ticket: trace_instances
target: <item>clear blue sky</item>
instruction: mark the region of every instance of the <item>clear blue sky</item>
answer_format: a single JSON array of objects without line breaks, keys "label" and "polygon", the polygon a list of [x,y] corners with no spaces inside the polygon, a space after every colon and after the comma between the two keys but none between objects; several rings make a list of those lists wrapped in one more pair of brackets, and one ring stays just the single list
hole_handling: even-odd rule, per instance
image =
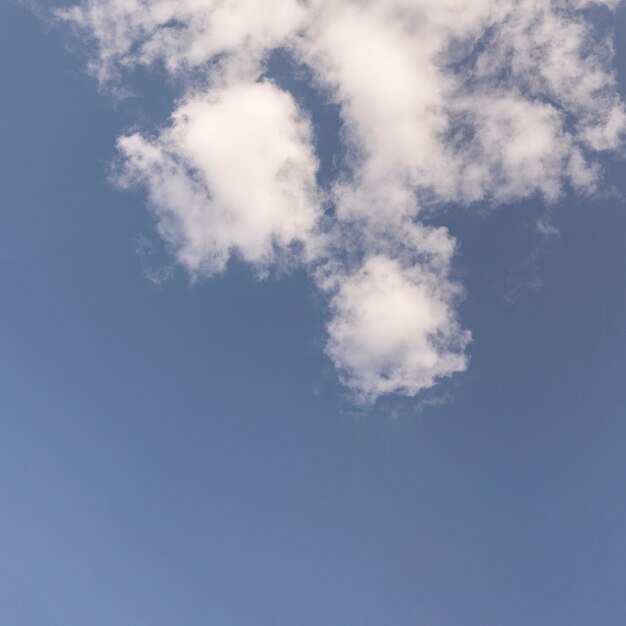
[{"label": "clear blue sky", "polygon": [[[460,242],[452,271],[467,291],[457,315],[473,335],[468,369],[411,398],[391,395],[366,408],[353,402],[324,352],[326,308],[303,269],[260,282],[245,264],[232,262],[226,273],[192,284],[182,268],[162,286],[149,281],[137,244],[147,236],[167,263],[141,192],[115,190],[107,178],[117,138],[136,125],[159,125],[168,116],[177,85],[148,75],[140,97],[117,102],[84,73],[85,61],[63,28],[50,28],[9,0],[0,6],[1,144],[0,293],[0,623],[13,626],[617,626],[626,624],[626,259],[623,161],[607,156],[604,189],[614,184],[621,193],[584,199],[570,194],[552,208],[559,235],[545,240],[532,225],[544,210],[543,201],[530,199],[481,215],[451,206],[441,218]],[[312,100],[324,169],[335,146],[336,110]],[[618,72],[626,53],[626,16],[621,8],[615,17]],[[281,81],[295,81],[278,58],[273,69]],[[297,79],[291,86],[302,100],[315,97]]]}]

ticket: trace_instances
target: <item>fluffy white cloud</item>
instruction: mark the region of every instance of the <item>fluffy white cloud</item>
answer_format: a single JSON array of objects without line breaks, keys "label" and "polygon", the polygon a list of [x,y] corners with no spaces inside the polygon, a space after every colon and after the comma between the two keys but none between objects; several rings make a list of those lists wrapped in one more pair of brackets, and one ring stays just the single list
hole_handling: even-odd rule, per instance
[{"label": "fluffy white cloud", "polygon": [[[128,69],[160,63],[173,75],[184,77],[190,89],[174,112],[169,126],[153,139],[136,134],[119,139],[124,162],[122,181],[145,184],[161,233],[193,276],[221,271],[234,252],[262,272],[285,255],[297,255],[331,303],[327,350],[345,384],[367,400],[392,391],[411,395],[466,367],[465,350],[470,337],[454,317],[458,288],[448,278],[456,243],[444,229],[430,229],[418,222],[426,204],[431,212],[441,203],[494,205],[536,195],[552,203],[569,190],[591,194],[601,182],[601,152],[622,149],[626,116],[612,67],[613,51],[609,34],[599,32],[593,12],[615,10],[620,0],[165,0],[88,0],[57,15],[92,41],[90,69],[104,83],[121,83]],[[325,95],[340,106],[347,157],[330,189],[317,189],[314,139],[307,117],[291,96],[264,77],[266,59],[276,49],[286,50],[309,69]],[[323,216],[321,199],[333,209]]]},{"label": "fluffy white cloud", "polygon": [[396,392],[412,395],[433,385],[438,377],[447,376],[466,369],[467,359],[464,352],[470,335],[460,329],[451,306],[454,290],[446,280],[437,280],[438,275],[423,270],[420,266],[404,267],[397,261],[381,255],[368,258],[354,273],[339,279],[339,288],[331,301],[333,317],[328,328],[330,338],[326,351],[338,368],[342,381],[363,399],[370,400],[387,393]]},{"label": "fluffy white cloud", "polygon": [[291,96],[269,82],[232,84],[189,99],[178,107],[172,117],[172,125],[151,141],[136,134],[119,139],[119,147],[124,157],[123,183],[144,183],[156,213],[160,232],[176,251],[179,260],[193,275],[208,274],[223,270],[232,252],[264,271],[283,252],[297,245],[303,247],[306,258],[320,214],[315,179],[318,164],[313,152],[310,123],[298,110]]},{"label": "fluffy white cloud", "polygon": [[[413,201],[415,192],[445,202],[504,202],[539,193],[552,202],[568,183],[579,189],[591,189],[598,172],[585,153],[619,147],[626,125],[625,109],[615,90],[615,78],[610,67],[611,46],[606,37],[596,42],[592,26],[579,9],[611,2],[476,0],[470,3],[459,0],[346,0],[342,2],[318,2],[318,12],[309,32],[299,40],[299,57],[314,68],[319,82],[332,91],[342,108],[348,139],[352,148],[354,177],[338,188],[338,204],[345,217],[356,216],[380,220],[382,216],[401,219],[418,213],[421,206]],[[374,205],[362,201],[363,195],[379,197]]]}]

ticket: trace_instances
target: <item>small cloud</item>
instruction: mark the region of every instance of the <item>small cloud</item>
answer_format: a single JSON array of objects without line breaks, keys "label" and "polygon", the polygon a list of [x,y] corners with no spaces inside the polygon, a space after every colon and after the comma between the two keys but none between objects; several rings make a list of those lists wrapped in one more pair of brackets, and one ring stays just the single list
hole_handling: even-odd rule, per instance
[{"label": "small cloud", "polygon": [[532,249],[523,259],[516,268],[511,271],[508,278],[505,299],[510,305],[520,308],[525,297],[540,291],[544,285],[542,266],[553,245],[554,238],[560,236],[557,228],[549,224],[547,232],[536,229],[541,238],[535,242]]},{"label": "small cloud", "polygon": [[396,261],[378,254],[366,260],[361,268],[351,275],[339,278],[339,287],[331,302],[332,317],[328,327],[329,339],[326,351],[335,364],[344,383],[353,390],[360,400],[369,402],[386,393],[400,393],[412,396],[434,385],[436,379],[465,370],[468,362],[464,352],[470,339],[469,332],[460,330],[451,307],[452,290],[443,276],[438,280],[418,267],[403,267]]},{"label": "small cloud", "polygon": [[553,212],[547,209],[540,217],[535,220],[535,228],[537,233],[547,238],[557,237],[560,235],[560,231],[554,223],[554,219]]},{"label": "small cloud", "polygon": [[174,277],[174,268],[166,257],[159,253],[159,244],[143,235],[137,239],[136,252],[140,260],[140,264],[142,272],[149,281],[158,286],[163,285]]}]

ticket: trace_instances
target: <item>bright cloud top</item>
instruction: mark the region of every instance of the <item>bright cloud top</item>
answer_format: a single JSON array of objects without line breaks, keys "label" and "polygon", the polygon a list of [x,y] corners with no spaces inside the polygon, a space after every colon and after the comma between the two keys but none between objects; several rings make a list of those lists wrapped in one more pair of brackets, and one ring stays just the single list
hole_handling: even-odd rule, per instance
[{"label": "bright cloud top", "polygon": [[[471,336],[456,321],[455,304],[461,289],[448,278],[455,243],[447,231],[420,225],[420,211],[445,203],[496,205],[538,194],[551,203],[567,192],[592,193],[601,182],[600,153],[622,149],[626,113],[616,88],[610,36],[597,30],[594,12],[615,9],[619,0],[308,0],[90,0],[57,14],[91,42],[90,68],[103,85],[120,84],[133,68],[158,63],[190,85],[164,130],[154,138],[136,134],[118,139],[123,163],[121,182],[144,185],[162,236],[194,277],[222,271],[233,254],[263,273],[286,258],[304,264],[330,303],[327,351],[344,383],[365,401],[393,392],[412,395],[467,367],[466,349]],[[330,188],[318,188],[314,137],[306,110],[265,75],[265,60],[279,48],[310,69],[322,92],[340,105],[347,157]]]}]

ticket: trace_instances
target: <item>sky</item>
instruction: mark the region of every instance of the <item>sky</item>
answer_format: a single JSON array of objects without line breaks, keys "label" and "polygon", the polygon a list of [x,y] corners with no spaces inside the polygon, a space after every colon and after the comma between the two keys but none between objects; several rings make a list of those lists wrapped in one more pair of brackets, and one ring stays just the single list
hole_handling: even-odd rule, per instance
[{"label": "sky", "polygon": [[0,623],[21,626],[619,626],[626,622],[626,320],[624,174],[626,11],[619,2],[502,0],[274,1],[110,0],[22,3],[7,0],[0,5],[1,131],[0,289]]}]

